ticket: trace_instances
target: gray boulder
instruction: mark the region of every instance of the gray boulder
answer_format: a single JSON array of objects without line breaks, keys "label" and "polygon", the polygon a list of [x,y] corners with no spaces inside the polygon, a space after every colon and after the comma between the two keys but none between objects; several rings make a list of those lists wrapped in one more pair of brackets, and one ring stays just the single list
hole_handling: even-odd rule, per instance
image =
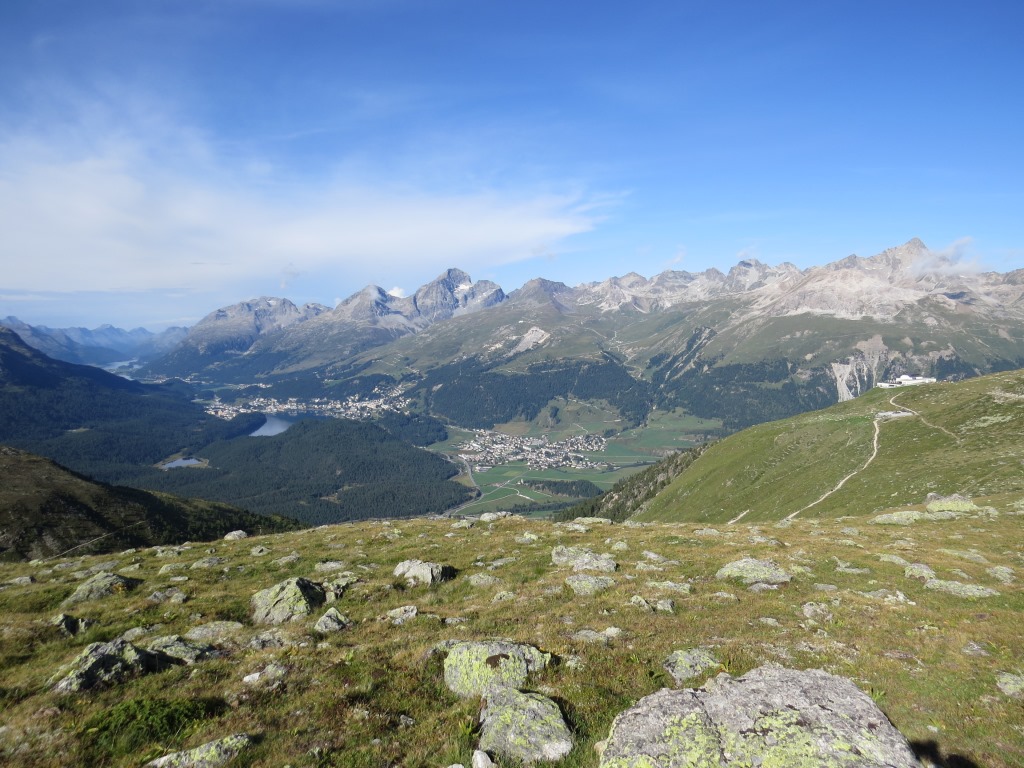
[{"label": "gray boulder", "polygon": [[444,662],[444,680],[449,689],[461,697],[466,698],[483,695],[495,688],[521,688],[529,675],[545,668],[551,660],[551,654],[542,652],[531,645],[504,640],[459,642],[452,645]]},{"label": "gray boulder", "polygon": [[553,548],[552,553],[552,564],[559,566],[570,566],[577,572],[583,571],[614,572],[619,566],[609,555],[597,555],[587,548],[561,545]]},{"label": "gray boulder", "polygon": [[699,647],[691,649],[675,651],[667,657],[663,664],[664,669],[670,674],[678,685],[688,682],[711,670],[719,669],[721,664],[708,649]]},{"label": "gray boulder", "polygon": [[778,585],[787,583],[791,580],[792,576],[773,562],[748,558],[744,558],[723,566],[716,574],[716,578],[720,580],[737,580],[749,586],[758,585]]},{"label": "gray boulder", "polygon": [[178,635],[170,635],[155,639],[147,645],[147,649],[152,652],[159,653],[182,662],[188,665],[192,665],[213,656],[219,652],[214,647],[205,643],[199,643],[187,640]]},{"label": "gray boulder", "polygon": [[256,593],[251,599],[253,621],[258,624],[280,624],[291,621],[296,621],[310,614],[327,601],[325,591],[321,585],[304,578],[298,577],[288,579],[274,586]]},{"label": "gray boulder", "polygon": [[73,637],[95,625],[96,621],[92,619],[75,617],[67,614],[62,613],[50,620],[49,624],[56,627],[60,632],[69,637]]},{"label": "gray boulder", "polygon": [[410,586],[423,585],[431,585],[452,579],[455,575],[455,569],[450,566],[413,559],[401,562],[395,567],[393,575],[399,578],[405,578]]},{"label": "gray boulder", "polygon": [[125,593],[133,590],[143,583],[142,580],[127,577],[107,571],[103,571],[96,574],[78,586],[74,592],[61,604],[65,606],[87,601],[98,599],[112,595]]},{"label": "gray boulder", "polygon": [[612,578],[604,576],[595,576],[583,574],[576,574],[566,578],[565,583],[576,595],[583,596],[590,596],[614,586],[615,582]]},{"label": "gray boulder", "polygon": [[388,611],[385,617],[388,620],[395,626],[400,626],[414,619],[418,616],[418,608],[414,605],[405,605]]},{"label": "gray boulder", "polygon": [[236,530],[231,532],[230,532],[224,536],[224,540],[230,541],[244,539],[248,537],[247,531],[241,530]]},{"label": "gray boulder", "polygon": [[164,654],[144,650],[123,639],[117,639],[107,643],[91,643],[69,664],[61,669],[50,681],[55,681],[53,690],[58,693],[71,693],[94,688],[113,686],[131,677],[162,671],[177,662]]},{"label": "gray boulder", "polygon": [[173,753],[146,763],[144,768],[220,768],[228,763],[253,744],[253,740],[248,734],[240,733],[210,742],[190,750]]},{"label": "gray boulder", "polygon": [[516,763],[528,765],[542,761],[556,761],[568,754],[573,748],[573,739],[558,707],[553,701],[537,693],[523,693],[509,688],[495,688],[487,693],[481,720],[479,749]]},{"label": "gray boulder", "polygon": [[763,666],[735,679],[723,673],[700,689],[662,690],[650,695],[616,717],[600,763],[601,768],[688,768],[742,765],[831,766],[841,768],[921,768],[909,744],[868,696],[848,681],[819,670],[802,671]]},{"label": "gray boulder", "polygon": [[325,613],[314,625],[313,630],[321,634],[327,634],[340,631],[352,626],[353,622],[346,616],[340,613],[337,608],[331,607]]}]

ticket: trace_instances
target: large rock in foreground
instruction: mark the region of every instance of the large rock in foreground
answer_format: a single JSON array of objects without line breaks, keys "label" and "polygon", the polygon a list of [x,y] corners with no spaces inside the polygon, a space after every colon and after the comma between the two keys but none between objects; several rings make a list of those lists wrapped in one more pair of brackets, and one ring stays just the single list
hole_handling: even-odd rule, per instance
[{"label": "large rock in foreground", "polygon": [[295,621],[307,616],[326,602],[326,593],[321,585],[304,578],[299,577],[288,579],[274,586],[256,593],[251,599],[254,623],[263,624],[280,624],[290,621]]},{"label": "large rock in foreground", "polygon": [[558,707],[553,701],[537,693],[523,693],[516,690],[498,688],[488,693],[481,716],[480,749],[519,764],[529,765],[541,761],[556,761],[568,754],[573,748],[573,739]]},{"label": "large rock in foreground", "polygon": [[112,686],[132,677],[160,671],[180,662],[160,652],[144,650],[123,639],[117,639],[107,643],[92,643],[68,665],[60,670],[52,679],[58,679],[52,690],[59,693],[71,693],[94,688]]},{"label": "large rock in foreground", "polygon": [[227,764],[253,743],[252,737],[244,733],[229,736],[215,741],[209,742],[194,749],[170,754],[146,763],[144,768],[218,768]]},{"label": "large rock in foreground", "polygon": [[551,660],[551,654],[542,652],[531,645],[509,641],[495,640],[478,642],[458,642],[450,648],[444,663],[444,675],[445,683],[451,691],[464,698],[483,695],[496,688],[518,688],[524,685],[528,675],[544,669]]},{"label": "large rock in foreground", "polygon": [[648,696],[615,718],[599,768],[723,768],[727,766],[814,766],[842,768],[921,768],[907,740],[897,731],[869,697],[845,679],[817,670],[802,671],[763,666],[735,679],[723,673],[698,690],[662,690]]}]

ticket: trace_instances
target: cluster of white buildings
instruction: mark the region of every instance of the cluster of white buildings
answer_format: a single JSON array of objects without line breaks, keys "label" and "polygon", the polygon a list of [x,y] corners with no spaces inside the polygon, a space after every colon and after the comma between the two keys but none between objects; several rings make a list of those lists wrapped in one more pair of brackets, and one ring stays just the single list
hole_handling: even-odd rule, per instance
[{"label": "cluster of white buildings", "polygon": [[209,413],[227,420],[241,413],[285,414],[295,416],[303,414],[316,414],[355,420],[367,420],[388,411],[402,412],[407,411],[411,403],[409,398],[404,397],[401,389],[396,388],[386,390],[374,391],[375,398],[361,399],[354,395],[343,400],[324,398],[314,398],[308,401],[291,398],[281,401],[271,397],[255,397],[241,404],[224,404],[217,398],[204,409]]},{"label": "cluster of white buildings", "polygon": [[938,380],[932,377],[914,376],[904,374],[896,379],[884,382],[880,382],[876,385],[881,388],[894,388],[934,383]]},{"label": "cluster of white buildings", "polygon": [[565,467],[581,469],[602,467],[603,463],[596,462],[584,456],[584,452],[603,452],[607,446],[607,441],[602,436],[589,434],[571,437],[565,440],[549,443],[546,438],[532,438],[508,435],[487,430],[475,430],[475,436],[458,447],[459,452],[466,461],[475,465],[476,471],[485,471],[493,466],[510,463],[523,462],[533,469],[547,469]]}]

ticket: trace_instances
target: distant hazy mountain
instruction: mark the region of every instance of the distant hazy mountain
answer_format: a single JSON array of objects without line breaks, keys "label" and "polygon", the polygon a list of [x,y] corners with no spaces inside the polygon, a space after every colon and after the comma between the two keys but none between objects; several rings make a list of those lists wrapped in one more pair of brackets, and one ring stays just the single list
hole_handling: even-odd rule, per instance
[{"label": "distant hazy mountain", "polygon": [[172,327],[158,333],[154,333],[144,328],[137,328],[129,331],[106,324],[94,329],[77,327],[56,329],[45,326],[32,326],[12,316],[0,320],[0,325],[15,331],[26,343],[53,358],[68,362],[101,366],[132,359],[147,360],[164,355],[185,338],[186,328]]},{"label": "distant hazy mountain", "polygon": [[379,346],[399,337],[416,333],[440,321],[476,312],[499,303],[506,297],[499,286],[487,281],[473,282],[467,273],[450,268],[435,280],[421,287],[410,297],[395,297],[377,286],[369,286],[340,303],[333,310],[321,305],[309,305],[299,308],[286,299],[264,298],[216,310],[193,327],[176,349],[146,369],[149,374],[185,376],[194,374],[230,380],[268,374],[310,369],[344,360],[368,348]]}]

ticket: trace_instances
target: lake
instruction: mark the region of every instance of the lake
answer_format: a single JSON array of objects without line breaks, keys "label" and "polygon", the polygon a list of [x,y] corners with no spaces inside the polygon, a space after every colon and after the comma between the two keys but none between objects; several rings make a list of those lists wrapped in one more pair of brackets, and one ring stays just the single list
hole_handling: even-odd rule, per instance
[{"label": "lake", "polygon": [[268,415],[266,417],[266,422],[258,429],[249,435],[253,437],[272,436],[280,434],[286,431],[295,421],[276,415]]},{"label": "lake", "polygon": [[166,470],[183,467],[196,466],[202,464],[202,461],[194,458],[181,458],[161,465],[160,468]]}]

